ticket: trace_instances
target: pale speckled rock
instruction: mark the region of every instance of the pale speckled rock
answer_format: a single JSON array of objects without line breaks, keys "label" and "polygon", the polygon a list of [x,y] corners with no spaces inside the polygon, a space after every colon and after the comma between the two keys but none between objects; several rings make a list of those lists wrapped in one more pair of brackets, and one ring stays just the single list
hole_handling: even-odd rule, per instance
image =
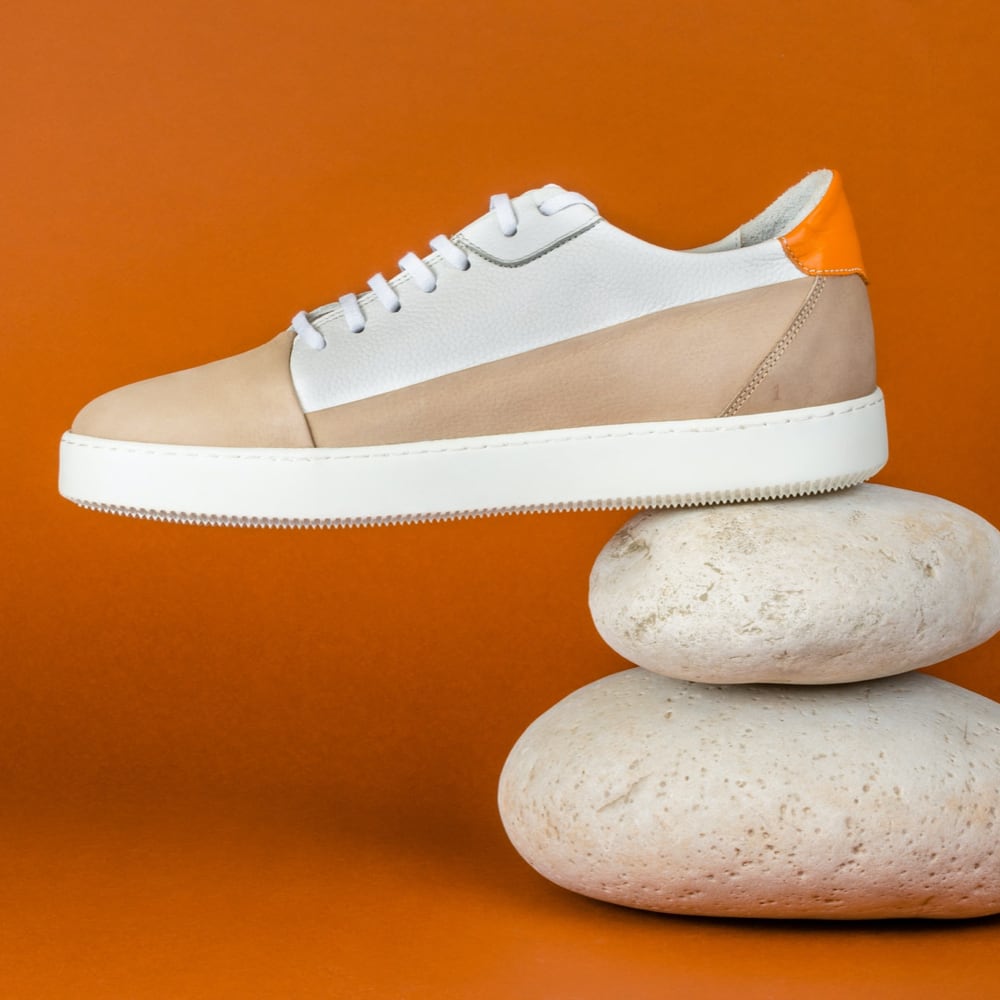
[{"label": "pale speckled rock", "polygon": [[648,511],[633,518],[609,541],[596,560],[591,576],[590,606],[597,629],[609,645],[632,663],[677,678],[712,683],[774,682],[816,684],[861,680],[901,673],[939,662],[982,643],[1000,629],[1000,532],[976,514],[938,497],[867,483],[845,492],[807,498],[691,509]]},{"label": "pale speckled rock", "polygon": [[499,806],[508,835],[521,855],[545,877],[575,892],[628,906],[675,913],[725,916],[829,918],[966,917],[1000,912],[1000,852],[997,841],[1000,794],[1000,704],[923,673],[832,687],[712,686],[678,681],[635,668],[600,680],[571,695],[532,723],[511,752],[500,780]]}]

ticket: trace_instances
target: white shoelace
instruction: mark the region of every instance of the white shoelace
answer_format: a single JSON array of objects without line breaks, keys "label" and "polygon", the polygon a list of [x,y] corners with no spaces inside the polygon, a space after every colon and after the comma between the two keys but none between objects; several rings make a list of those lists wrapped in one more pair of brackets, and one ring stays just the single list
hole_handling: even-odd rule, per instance
[{"label": "white shoelace", "polygon": [[[421,291],[429,294],[437,288],[437,279],[431,267],[414,253],[410,252],[399,260],[400,273],[408,276]],[[504,236],[512,238],[518,231],[518,219],[511,200],[505,193],[491,196],[489,209]],[[471,265],[470,256],[443,233],[430,240],[430,246],[446,264],[458,270],[467,270]],[[596,208],[586,197],[574,192],[560,191],[540,201],[538,211],[547,217],[575,205],[584,205],[597,212]],[[291,327],[307,346],[317,351],[326,348],[326,339],[311,321],[307,312],[301,311],[292,318]],[[377,301],[391,314],[401,310],[401,302],[391,283],[380,272],[369,279],[368,286]],[[338,300],[343,312],[343,318],[351,332],[360,333],[365,329],[366,319],[357,295],[351,292]]]}]

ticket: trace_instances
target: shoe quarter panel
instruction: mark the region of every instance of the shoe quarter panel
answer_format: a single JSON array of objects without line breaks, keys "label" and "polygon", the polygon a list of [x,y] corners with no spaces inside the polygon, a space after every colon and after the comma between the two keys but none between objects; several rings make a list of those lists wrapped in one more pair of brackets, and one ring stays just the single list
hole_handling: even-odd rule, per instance
[{"label": "shoe quarter panel", "polygon": [[876,363],[873,327],[866,284],[858,274],[838,277],[818,277],[809,297],[787,331],[762,360],[746,384],[723,412],[723,416],[746,415],[836,403],[866,396],[876,388]]},{"label": "shoe quarter panel", "polygon": [[799,312],[815,279],[800,279],[660,311],[606,329],[369,398],[307,414],[314,441],[320,447],[348,447],[517,433],[554,429],[717,417]]},{"label": "shoe quarter panel", "polygon": [[325,350],[315,351],[296,339],[290,360],[293,382],[304,411],[308,413],[386,393],[617,325],[670,308],[764,286],[803,279],[776,240],[730,251],[708,254],[669,251],[640,241],[602,221],[520,266],[500,265],[475,254],[467,272],[450,267],[434,253],[426,259],[439,279],[436,291],[426,294],[404,277],[394,284],[402,305],[400,312],[390,314],[368,294],[360,298],[368,326],[361,334],[350,333],[337,306],[315,321],[328,342]]}]

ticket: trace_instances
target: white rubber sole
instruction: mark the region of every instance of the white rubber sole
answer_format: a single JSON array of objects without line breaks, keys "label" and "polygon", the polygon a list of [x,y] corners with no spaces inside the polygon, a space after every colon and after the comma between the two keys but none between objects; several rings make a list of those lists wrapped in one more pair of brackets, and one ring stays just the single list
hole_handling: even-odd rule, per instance
[{"label": "white rubber sole", "polygon": [[285,527],[396,523],[532,511],[677,506],[804,495],[847,487],[868,479],[886,463],[888,452],[883,395],[878,389],[869,396],[835,404],[752,416],[579,428],[368,447],[297,449],[253,449],[164,445],[107,440],[66,432],[61,442],[59,488],[62,495],[84,507],[143,518],[198,523]]}]

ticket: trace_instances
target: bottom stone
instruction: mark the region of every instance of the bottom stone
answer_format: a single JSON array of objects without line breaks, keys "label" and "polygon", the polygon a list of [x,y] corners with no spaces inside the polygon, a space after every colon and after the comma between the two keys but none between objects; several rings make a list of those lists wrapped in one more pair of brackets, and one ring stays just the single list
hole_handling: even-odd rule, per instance
[{"label": "bottom stone", "polygon": [[636,668],[604,678],[573,693],[532,723],[513,748],[500,779],[499,804],[505,828],[517,851],[543,876],[572,891],[627,906],[673,913],[721,916],[847,919],[903,917],[958,918],[1000,912],[1000,852],[997,848],[997,813],[1000,802],[1000,705],[952,684],[917,672],[864,683],[823,687],[707,685],[670,679]]}]

